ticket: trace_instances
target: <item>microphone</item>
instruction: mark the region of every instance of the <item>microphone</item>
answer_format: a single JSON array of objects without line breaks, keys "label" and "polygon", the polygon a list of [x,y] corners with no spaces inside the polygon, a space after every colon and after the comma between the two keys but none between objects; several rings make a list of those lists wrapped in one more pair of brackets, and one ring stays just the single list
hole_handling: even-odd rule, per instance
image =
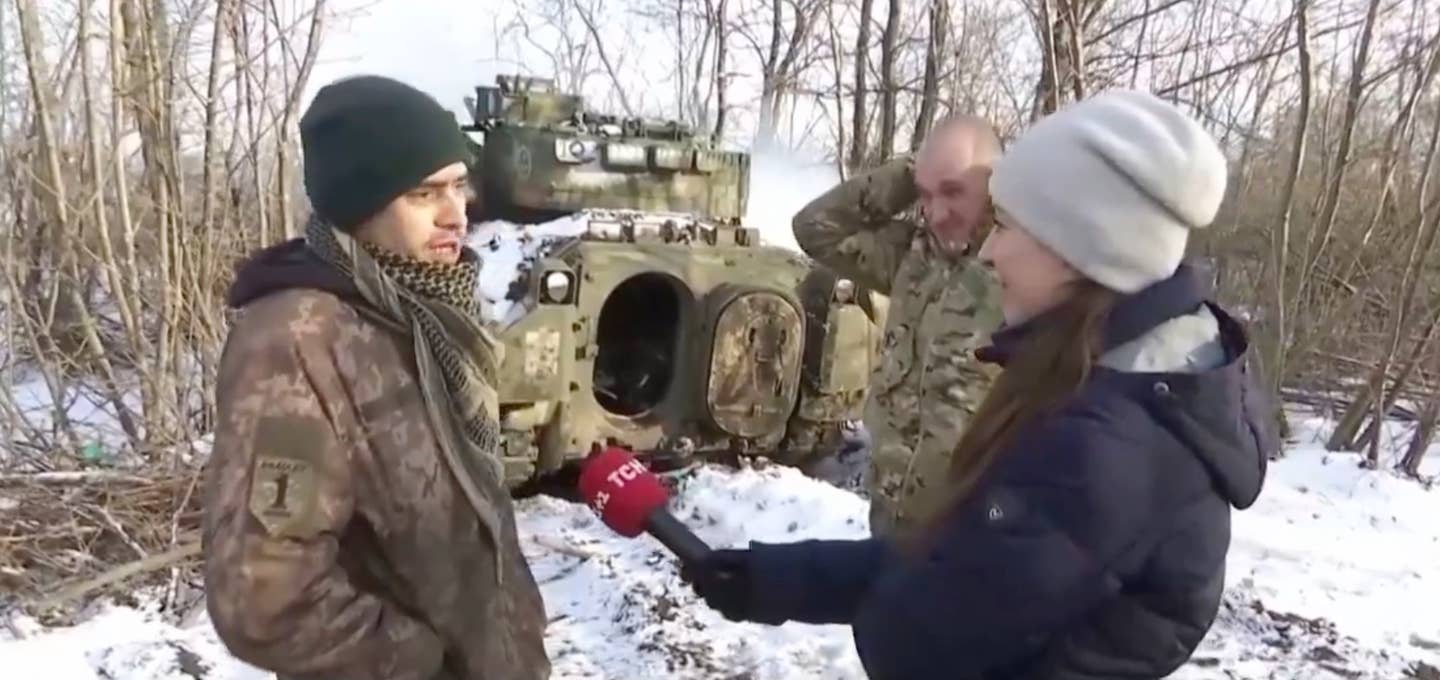
[{"label": "microphone", "polygon": [[650,533],[686,564],[696,563],[706,558],[712,549],[674,517],[667,509],[668,494],[659,479],[625,449],[612,446],[587,458],[579,477],[580,494],[606,525],[622,536],[633,538],[643,532]]}]

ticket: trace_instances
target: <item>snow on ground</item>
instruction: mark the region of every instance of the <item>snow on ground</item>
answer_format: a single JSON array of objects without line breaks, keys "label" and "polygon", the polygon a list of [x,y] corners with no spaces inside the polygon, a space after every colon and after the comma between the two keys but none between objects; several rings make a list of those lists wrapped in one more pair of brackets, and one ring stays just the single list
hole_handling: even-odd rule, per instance
[{"label": "snow on ground", "polygon": [[[1404,649],[1418,637],[1432,646],[1440,644],[1440,614],[1434,605],[1420,607],[1415,604],[1440,602],[1440,492],[1388,473],[1378,474],[1358,468],[1356,454],[1324,452],[1325,421],[1296,417],[1299,446],[1291,458],[1272,464],[1271,480],[1255,507],[1237,518],[1231,563],[1231,578],[1253,583],[1257,592],[1270,607],[1330,619],[1371,647]],[[1422,471],[1432,475],[1440,471],[1440,460],[1433,449]],[[1402,446],[1408,440],[1409,430],[1394,423],[1388,428]],[[1440,664],[1440,654],[1429,654],[1430,663]]]},{"label": "snow on ground", "polygon": [[70,628],[45,631],[26,621],[12,621],[10,631],[0,630],[0,669],[4,669],[5,677],[24,680],[189,680],[196,678],[211,680],[273,680],[274,675],[251,667],[230,657],[216,637],[206,618],[191,626],[177,627],[164,622],[148,609],[104,605],[86,622]]},{"label": "snow on ground", "polygon": [[[586,560],[544,547],[536,573],[543,586],[548,606],[564,614],[552,630],[556,678],[688,678],[749,677],[759,679],[863,678],[846,626],[791,625],[770,627],[730,623],[703,605],[679,579],[673,557],[655,540],[627,540],[612,533],[585,508],[552,499],[536,499],[526,504],[522,528],[544,539],[542,544],[574,546],[597,554]],[[780,541],[802,537],[853,538],[868,534],[864,500],[819,481],[802,477],[794,470],[774,468],[738,473],[707,467],[685,482],[672,505],[672,511],[706,542],[717,547],[743,544],[746,539]]]},{"label": "snow on ground", "polygon": [[[1390,473],[1358,470],[1355,455],[1326,453],[1321,445],[1328,423],[1297,410],[1289,456],[1271,464],[1266,489],[1254,509],[1236,514],[1225,605],[1216,624],[1190,664],[1172,677],[1182,680],[1233,678],[1403,678],[1414,663],[1440,663],[1440,581],[1440,493]],[[671,556],[652,538],[626,540],[610,532],[584,507],[549,498],[530,498],[518,504],[521,533],[552,618],[548,642],[557,680],[600,678],[694,678],[745,677],[760,680],[864,678],[847,627],[793,624],[776,627],[730,623],[703,606],[679,580]],[[7,678],[62,680],[273,680],[273,676],[229,657],[200,608],[177,627],[145,606],[101,606],[83,624],[52,630],[0,610],[0,667]],[[706,467],[687,480],[673,501],[673,512],[713,546],[739,545],[748,540],[861,537],[867,534],[866,500],[846,490],[783,468],[735,471]],[[573,237],[584,227],[577,219],[563,219],[526,228],[500,223],[483,224],[470,239],[485,259],[480,286],[493,320],[511,319],[518,310],[504,297],[517,269],[549,238]],[[818,176],[797,189],[764,181],[754,183],[763,214],[790,214],[826,184]],[[852,447],[817,472],[825,478],[852,487],[864,469],[866,447]],[[772,244],[793,247],[788,221],[754,223]],[[19,395],[26,404],[45,402],[43,390]],[[1403,445],[1406,425],[1396,423],[1387,433]],[[1424,472],[1440,474],[1440,454],[1432,454]]]},{"label": "snow on ground", "polygon": [[[1288,458],[1272,463],[1265,491],[1255,508],[1236,515],[1226,603],[1218,621],[1190,664],[1172,677],[1181,680],[1233,678],[1404,678],[1419,661],[1440,667],[1440,593],[1434,573],[1440,557],[1440,493],[1388,473],[1357,470],[1353,454],[1327,454],[1314,440],[1323,423],[1301,420]],[[554,661],[554,679],[746,677],[761,680],[864,678],[847,627],[792,624],[777,627],[730,623],[704,606],[679,579],[672,557],[651,537],[628,540],[610,532],[586,507],[540,496],[519,503],[521,533],[552,619],[547,645]],[[0,630],[0,665],[9,677],[53,680],[152,679],[269,680],[273,677],[228,657],[201,611],[189,625],[177,628],[140,609],[113,606],[74,628],[45,631],[20,618]],[[745,541],[859,537],[867,534],[866,501],[855,494],[779,466],[735,471],[703,467],[683,483],[672,502],[673,513],[714,546],[739,545]]]}]

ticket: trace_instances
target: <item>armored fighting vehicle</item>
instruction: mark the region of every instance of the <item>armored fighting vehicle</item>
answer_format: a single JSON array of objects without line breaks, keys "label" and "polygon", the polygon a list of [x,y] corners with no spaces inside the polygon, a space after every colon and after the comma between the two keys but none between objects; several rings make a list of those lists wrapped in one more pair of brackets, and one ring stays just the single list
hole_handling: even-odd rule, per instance
[{"label": "armored fighting vehicle", "polygon": [[780,463],[801,466],[837,446],[841,424],[859,417],[883,319],[883,301],[792,250],[762,243],[758,229],[744,224],[751,162],[747,153],[721,149],[679,122],[617,116],[587,110],[581,96],[557,92],[550,80],[503,76],[465,100],[474,122],[463,125],[476,145],[485,218],[533,224],[563,217],[582,221],[583,231],[543,247],[511,289],[520,312],[493,328],[505,349],[498,385],[508,480],[515,486],[561,470],[599,445],[618,444],[632,448],[658,470],[698,460],[762,455]]}]

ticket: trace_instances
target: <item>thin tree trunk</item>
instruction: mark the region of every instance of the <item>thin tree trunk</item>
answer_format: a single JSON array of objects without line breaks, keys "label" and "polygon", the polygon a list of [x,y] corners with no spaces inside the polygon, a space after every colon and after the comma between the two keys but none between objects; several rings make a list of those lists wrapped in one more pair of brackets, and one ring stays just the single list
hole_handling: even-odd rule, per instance
[{"label": "thin tree trunk", "polygon": [[887,19],[882,36],[881,51],[881,86],[880,135],[878,152],[880,158],[888,158],[894,151],[894,147],[897,124],[897,89],[895,67],[899,26],[901,20],[902,0],[889,0]]},{"label": "thin tree trunk", "polygon": [[[1368,414],[1377,422],[1383,422],[1391,398],[1387,398],[1384,386],[1387,374],[1404,338],[1413,328],[1413,318],[1410,313],[1421,277],[1426,254],[1430,253],[1440,226],[1440,219],[1425,220],[1423,207],[1406,250],[1407,255],[1397,290],[1398,302],[1386,319],[1388,338],[1369,380],[1359,391],[1327,442],[1329,450],[1342,450],[1356,444],[1355,435],[1373,405],[1373,413]],[[1359,255],[1382,216],[1383,206],[1389,194],[1401,151],[1397,147],[1406,139],[1419,94],[1427,89],[1440,66],[1440,46],[1436,46],[1408,102],[1400,107],[1399,116],[1387,135],[1387,154],[1381,174],[1381,193],[1365,236],[1341,277],[1348,280],[1359,262]],[[1370,442],[1368,464],[1378,468],[1379,440],[1378,436]],[[1433,158],[1435,137],[1432,142],[1426,164]]]},{"label": "thin tree trunk", "polygon": [[931,0],[929,11],[929,36],[926,51],[921,101],[910,146],[912,152],[918,151],[933,124],[939,101],[939,80],[947,47],[948,29],[950,18],[949,0]]},{"label": "thin tree trunk", "polygon": [[834,81],[833,104],[835,108],[835,119],[836,149],[834,157],[837,175],[843,181],[847,176],[847,142],[843,88],[843,76],[838,25],[835,14],[835,9],[838,3],[832,2],[826,5],[826,12],[830,45],[831,62]]},{"label": "thin tree trunk", "polygon": [[1319,236],[1311,241],[1306,260],[1302,265],[1297,282],[1297,289],[1290,302],[1293,311],[1305,298],[1309,283],[1333,233],[1340,196],[1340,191],[1348,169],[1355,128],[1364,91],[1365,75],[1380,0],[1370,0],[1346,95],[1344,117],[1333,161],[1334,165],[1316,224],[1320,225]]},{"label": "thin tree trunk", "polygon": [[852,105],[852,144],[848,163],[851,173],[858,172],[867,165],[868,147],[868,114],[866,100],[868,85],[868,49],[870,41],[871,16],[874,0],[860,0],[859,27],[856,40],[853,100]]},{"label": "thin tree trunk", "polygon": [[1281,211],[1272,234],[1273,280],[1270,286],[1276,297],[1272,312],[1269,366],[1272,391],[1278,394],[1285,377],[1289,331],[1287,324],[1288,301],[1286,295],[1288,254],[1290,249],[1290,231],[1296,191],[1306,152],[1312,93],[1312,70],[1308,31],[1309,0],[1297,0],[1295,20],[1300,77],[1300,91],[1291,157],[1280,200]]},{"label": "thin tree trunk", "polygon": [[688,91],[687,73],[685,66],[687,62],[685,23],[685,0],[676,0],[674,17],[676,36],[676,46],[674,58],[676,67],[675,98],[675,107],[678,120],[687,120],[687,108],[686,99]]},{"label": "thin tree trunk", "polygon": [[[21,42],[40,140],[40,149],[45,165],[49,219],[57,226],[55,242],[66,251],[60,229],[70,224],[65,178],[62,173],[59,153],[56,147],[55,124],[52,118],[54,105],[50,100],[49,75],[41,58],[40,24],[30,0],[14,0],[19,21]],[[54,424],[65,436],[72,452],[79,452],[81,444],[71,424],[65,401],[65,388],[54,370],[42,370],[52,399]],[[37,334],[32,323],[27,323],[33,348],[41,348],[48,344],[41,338],[50,335],[52,326],[48,324]],[[67,270],[62,254],[57,256],[60,265],[54,279],[56,287],[52,301],[57,302],[61,299],[62,278]]]},{"label": "thin tree trunk", "polygon": [[718,0],[716,15],[716,25],[717,37],[715,51],[715,75],[716,111],[715,125],[711,139],[718,145],[723,140],[728,111],[727,98],[728,85],[727,60],[728,28],[727,10],[728,0]]},{"label": "thin tree trunk", "polygon": [[297,77],[289,90],[279,130],[277,146],[278,155],[277,174],[280,196],[280,212],[285,238],[293,238],[299,235],[295,225],[292,207],[292,180],[290,176],[291,158],[291,129],[294,125],[300,98],[306,86],[320,47],[320,38],[324,23],[326,0],[316,0],[312,12],[305,54],[299,64]]},{"label": "thin tree trunk", "polygon": [[1031,116],[1032,122],[1057,110],[1060,105],[1060,93],[1061,89],[1056,28],[1057,24],[1050,0],[1039,0],[1038,31],[1041,52],[1041,73],[1037,82]]}]

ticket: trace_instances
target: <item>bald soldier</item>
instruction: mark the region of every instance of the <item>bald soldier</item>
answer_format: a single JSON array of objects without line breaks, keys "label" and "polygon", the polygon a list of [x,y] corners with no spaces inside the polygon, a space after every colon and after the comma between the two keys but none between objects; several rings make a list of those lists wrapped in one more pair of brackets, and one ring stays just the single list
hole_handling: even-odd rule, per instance
[{"label": "bald soldier", "polygon": [[991,162],[1000,154],[1000,140],[988,122],[974,116],[957,116],[940,123],[914,157],[903,157],[840,184],[807,205],[792,220],[797,243],[808,255],[842,275],[890,297],[880,365],[871,378],[863,419],[873,444],[869,488],[872,532],[877,535],[904,530],[935,509],[952,452],[967,421],[987,390],[990,377],[972,356],[1002,320],[992,277],[973,255],[989,229],[991,218],[987,186]]}]

